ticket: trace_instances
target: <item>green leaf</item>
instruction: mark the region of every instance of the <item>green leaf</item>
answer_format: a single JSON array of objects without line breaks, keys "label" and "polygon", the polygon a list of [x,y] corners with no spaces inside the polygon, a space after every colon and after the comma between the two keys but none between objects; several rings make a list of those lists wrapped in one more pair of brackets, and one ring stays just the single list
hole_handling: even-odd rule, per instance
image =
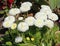
[{"label": "green leaf", "polygon": [[10,33],[8,32],[7,30],[5,33],[6,35]]},{"label": "green leaf", "polygon": [[56,23],[53,28],[50,30],[54,31],[54,32],[59,30],[59,27]]},{"label": "green leaf", "polygon": [[55,9],[56,7],[56,0],[49,0],[49,4],[51,8],[51,9]]},{"label": "green leaf", "polygon": [[60,0],[55,1],[57,2],[57,8],[60,8]]},{"label": "green leaf", "polygon": [[35,0],[35,2],[41,5],[48,5],[48,3],[44,0]]},{"label": "green leaf", "polygon": [[6,45],[10,45],[9,46],[13,44],[9,41],[10,42],[6,42]]},{"label": "green leaf", "polygon": [[55,9],[56,7],[59,8],[60,8],[60,0],[49,0],[49,4],[51,8],[51,9]]},{"label": "green leaf", "polygon": [[18,46],[36,46],[36,45],[29,43],[25,43],[27,44],[18,44]]},{"label": "green leaf", "polygon": [[36,39],[40,39],[41,37],[41,33],[40,32],[36,32],[36,34],[34,35]]},{"label": "green leaf", "polygon": [[37,2],[39,2],[39,0],[34,0]]},{"label": "green leaf", "polygon": [[0,38],[0,41],[5,40],[2,38]]},{"label": "green leaf", "polygon": [[0,14],[4,14],[4,10],[2,10],[1,9]]}]

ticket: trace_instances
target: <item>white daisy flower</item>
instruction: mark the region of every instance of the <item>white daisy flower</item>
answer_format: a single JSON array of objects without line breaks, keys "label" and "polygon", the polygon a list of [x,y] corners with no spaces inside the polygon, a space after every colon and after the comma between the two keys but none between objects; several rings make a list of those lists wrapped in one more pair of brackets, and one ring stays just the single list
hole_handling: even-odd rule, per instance
[{"label": "white daisy flower", "polygon": [[26,12],[30,10],[31,9],[30,6],[24,5],[25,6],[21,6],[20,9],[21,12]]},{"label": "white daisy flower", "polygon": [[7,16],[4,21],[16,22],[15,21],[15,17],[13,16]]},{"label": "white daisy flower", "polygon": [[24,2],[20,5],[23,6],[25,6],[26,5],[31,7],[32,5],[32,3],[30,2]]},{"label": "white daisy flower", "polygon": [[16,29],[17,25],[18,24],[14,23],[11,25],[11,29]]},{"label": "white daisy flower", "polygon": [[23,17],[19,17],[18,20],[23,20]]},{"label": "white daisy flower", "polygon": [[12,23],[8,21],[4,21],[3,23],[3,27],[6,28],[10,28],[12,24]]},{"label": "white daisy flower", "polygon": [[16,8],[13,8],[9,10],[9,14],[12,15],[14,15],[15,17],[15,15],[20,13],[20,9]]},{"label": "white daisy flower", "polygon": [[46,20],[45,23],[46,26],[50,28],[53,28],[54,26],[54,22],[50,20]]},{"label": "white daisy flower", "polygon": [[18,30],[22,32],[26,32],[29,28],[28,24],[24,22],[20,22],[18,25]]},{"label": "white daisy flower", "polygon": [[35,15],[35,18],[38,19],[47,20],[47,15],[45,13],[41,12],[37,12]]},{"label": "white daisy flower", "polygon": [[30,26],[34,25],[34,21],[35,21],[34,17],[30,16],[29,18],[28,16],[25,20],[26,23]]},{"label": "white daisy flower", "polygon": [[23,38],[19,36],[20,37],[16,37],[15,40],[16,43],[22,42]]},{"label": "white daisy flower", "polygon": [[45,25],[43,20],[41,19],[36,19],[35,22],[35,26],[39,27],[40,28],[44,26]]},{"label": "white daisy flower", "polygon": [[48,18],[54,21],[58,20],[58,16],[54,13],[50,13],[48,16]]},{"label": "white daisy flower", "polygon": [[42,5],[40,11],[41,12],[42,12],[48,15],[50,13],[52,13],[52,11],[49,6]]}]

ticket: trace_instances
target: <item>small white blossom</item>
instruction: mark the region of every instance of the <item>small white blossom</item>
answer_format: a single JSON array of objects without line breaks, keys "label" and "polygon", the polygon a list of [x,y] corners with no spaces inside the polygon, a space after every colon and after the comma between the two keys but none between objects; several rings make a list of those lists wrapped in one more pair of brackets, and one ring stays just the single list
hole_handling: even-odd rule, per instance
[{"label": "small white blossom", "polygon": [[18,20],[23,20],[23,17],[19,17]]},{"label": "small white blossom", "polygon": [[38,19],[47,20],[47,15],[45,13],[41,12],[37,12],[35,15],[35,18]]},{"label": "small white blossom", "polygon": [[54,21],[58,20],[58,16],[54,13],[50,13],[48,16],[48,18]]},{"label": "small white blossom", "polygon": [[24,2],[20,5],[23,6],[25,6],[26,5],[30,7],[31,5],[32,7],[32,3],[30,2]]},{"label": "small white blossom", "polygon": [[23,3],[22,3],[20,8],[21,12],[26,12],[30,10],[32,5],[33,4],[29,2],[25,2]]},{"label": "small white blossom", "polygon": [[25,5],[20,7],[21,12],[26,12],[30,10],[31,9],[30,6]]},{"label": "small white blossom", "polygon": [[20,22],[18,25],[18,30],[22,32],[26,32],[29,28],[28,24],[24,22]]},{"label": "small white blossom", "polygon": [[52,13],[52,11],[49,6],[42,5],[40,11],[41,12],[42,12],[48,15],[50,13]]},{"label": "small white blossom", "polygon": [[22,37],[18,36],[20,37],[16,37],[15,40],[16,43],[22,42],[23,38],[22,40]]},{"label": "small white blossom", "polygon": [[3,23],[3,27],[6,28],[10,28],[12,24],[12,23],[8,21],[4,21]]},{"label": "small white blossom", "polygon": [[50,28],[53,28],[54,26],[54,22],[50,20],[46,20],[45,25]]},{"label": "small white blossom", "polygon": [[27,17],[25,20],[26,23],[30,26],[34,25],[34,21],[35,21],[34,17]]},{"label": "small white blossom", "polygon": [[15,17],[13,16],[7,16],[4,21],[8,21],[13,22],[15,21]]},{"label": "small white blossom", "polygon": [[35,22],[35,26],[39,27],[40,28],[44,26],[45,25],[43,20],[41,19],[36,19]]},{"label": "small white blossom", "polygon": [[16,8],[13,8],[9,10],[9,14],[12,15],[14,15],[15,17],[15,15],[20,13],[20,9]]}]

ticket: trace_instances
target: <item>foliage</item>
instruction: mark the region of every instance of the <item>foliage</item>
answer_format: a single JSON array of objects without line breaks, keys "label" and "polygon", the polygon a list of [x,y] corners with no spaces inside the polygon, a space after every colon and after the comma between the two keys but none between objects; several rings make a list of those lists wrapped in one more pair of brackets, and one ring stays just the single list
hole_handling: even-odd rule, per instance
[{"label": "foliage", "polygon": [[[41,46],[44,44],[46,46],[51,46],[55,43],[59,43],[60,42],[58,38],[56,40],[57,35],[58,35],[60,34],[55,34],[59,29],[60,28],[56,25],[52,28],[54,29],[51,29],[44,27],[41,29],[35,27],[34,29],[27,31],[29,32],[22,33],[22,36],[20,32],[19,34],[24,38],[23,43],[22,41],[20,45],[20,43],[16,44],[14,41],[14,39],[16,36],[16,30],[10,30],[10,33],[7,31],[6,30],[5,37],[3,37],[3,40],[4,42],[2,45],[4,44],[4,45],[9,45],[10,46],[10,45],[13,46],[38,46],[36,45]],[[28,36],[30,40],[25,39],[27,38]],[[31,38],[35,38],[34,39],[32,42]],[[58,37],[60,37],[59,35]],[[5,44],[4,43],[7,42],[5,43],[7,44]]]}]

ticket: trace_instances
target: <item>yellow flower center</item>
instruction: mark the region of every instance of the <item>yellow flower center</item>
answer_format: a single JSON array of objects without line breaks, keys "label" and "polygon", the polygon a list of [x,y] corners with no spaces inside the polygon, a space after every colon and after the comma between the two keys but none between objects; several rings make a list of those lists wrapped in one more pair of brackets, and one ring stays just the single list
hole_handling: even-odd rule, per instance
[{"label": "yellow flower center", "polygon": [[40,24],[41,22],[41,20],[37,20],[37,24]]},{"label": "yellow flower center", "polygon": [[24,28],[24,26],[22,22],[21,24],[21,28]]},{"label": "yellow flower center", "polygon": [[9,26],[9,22],[6,22],[6,26]]}]

